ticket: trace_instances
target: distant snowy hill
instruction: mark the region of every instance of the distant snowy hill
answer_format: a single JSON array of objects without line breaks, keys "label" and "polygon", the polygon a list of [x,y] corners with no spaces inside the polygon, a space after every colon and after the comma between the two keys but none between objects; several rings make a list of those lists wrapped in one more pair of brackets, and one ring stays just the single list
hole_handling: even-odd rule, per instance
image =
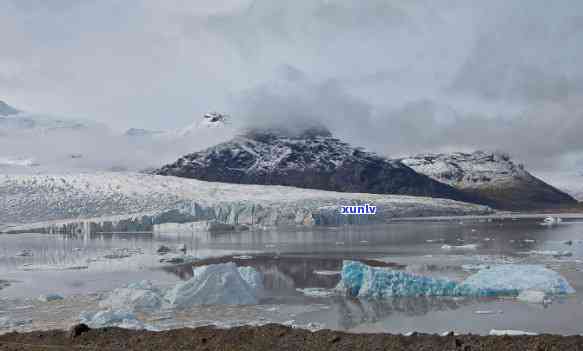
[{"label": "distant snowy hill", "polygon": [[428,154],[403,159],[402,162],[417,171],[445,184],[455,187],[470,195],[477,196],[485,200],[487,204],[503,209],[522,209],[551,208],[559,206],[571,206],[577,203],[572,197],[537,178],[525,170],[523,166],[515,164],[506,154],[477,151],[472,153]]},{"label": "distant snowy hill", "polygon": [[182,157],[175,162],[158,169],[155,174],[234,183],[287,185],[308,188],[347,192],[355,192],[385,194],[402,194],[468,200],[472,198],[449,186],[435,181],[414,171],[398,161],[390,160],[351,146],[334,137],[325,129],[318,127],[296,132],[280,130],[252,130],[229,141]]},{"label": "distant snowy hill", "polygon": [[[156,223],[202,220],[216,220],[222,223],[271,226],[284,225],[320,225],[353,222],[363,223],[388,220],[393,217],[414,216],[484,214],[493,212],[488,207],[442,199],[389,195],[343,193],[278,186],[244,185],[208,182],[182,178],[130,173],[93,173],[85,174],[27,175],[23,176],[0,175],[0,223],[4,223],[4,230],[9,226],[52,221],[75,221],[92,218],[96,223],[101,218],[115,216],[116,223],[125,218],[132,218],[149,224]],[[366,203],[377,205],[377,214],[373,216],[347,216],[339,214],[339,205],[344,204]]]},{"label": "distant snowy hill", "polygon": [[45,174],[58,172],[125,171],[137,171],[157,168],[192,150],[199,150],[221,141],[228,140],[232,135],[229,128],[221,128],[221,125],[227,125],[228,117],[217,113],[211,113],[200,118],[189,127],[171,131],[155,131],[137,128],[130,129],[124,133],[119,133],[100,123],[81,119],[67,118],[41,113],[33,113],[16,109],[0,101],[0,173],[9,174]]},{"label": "distant snowy hill", "polygon": [[9,105],[3,101],[0,100],[0,116],[5,116],[14,115],[18,113],[19,113],[19,111],[13,107]]}]

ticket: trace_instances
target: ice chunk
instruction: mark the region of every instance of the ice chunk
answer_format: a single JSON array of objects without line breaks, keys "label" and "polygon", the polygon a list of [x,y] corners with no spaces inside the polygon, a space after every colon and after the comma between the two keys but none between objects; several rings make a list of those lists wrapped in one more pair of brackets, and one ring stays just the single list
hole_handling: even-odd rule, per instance
[{"label": "ice chunk", "polygon": [[569,251],[564,250],[564,251],[549,250],[545,250],[541,251],[534,250],[527,253],[534,255],[545,256],[551,256],[557,258],[565,257],[569,257],[573,256],[573,253]]},{"label": "ice chunk", "polygon": [[541,225],[548,226],[554,226],[558,225],[562,223],[562,219],[558,217],[546,217],[541,224]]},{"label": "ice chunk", "polygon": [[412,273],[394,270],[389,268],[371,267],[359,262],[351,261],[344,261],[340,282],[336,289],[354,297],[377,298],[404,296],[514,296],[525,290],[533,290],[542,291],[547,294],[570,294],[576,292],[564,278],[557,273],[541,266],[531,265],[498,265],[483,269],[469,277],[461,283],[451,280],[429,277]]},{"label": "ice chunk", "polygon": [[440,247],[444,250],[453,251],[470,251],[477,250],[478,246],[477,244],[457,245],[459,246],[451,245],[447,245],[447,244]]},{"label": "ice chunk", "polygon": [[[256,288],[249,284],[242,276],[240,271],[233,262],[206,266],[195,268],[193,272],[193,277],[189,280],[178,284],[165,294],[165,298],[171,305],[178,306],[187,306],[199,304],[207,305],[210,304],[258,304],[258,298]],[[252,274],[250,269],[244,273],[248,279]]]},{"label": "ice chunk", "polygon": [[87,324],[90,328],[116,327],[126,327],[131,326],[131,329],[144,329],[144,324],[138,320],[134,314],[126,310],[116,310],[109,309],[96,312],[82,312],[79,318],[81,323]]},{"label": "ice chunk", "polygon": [[518,295],[521,291],[528,290],[534,290],[541,291],[547,294],[571,294],[575,292],[566,279],[559,274],[542,266],[536,265],[515,265],[511,264],[493,266],[487,269],[483,269],[467,278],[463,284],[472,290],[481,290],[487,295]]},{"label": "ice chunk", "polygon": [[38,297],[38,300],[41,302],[50,302],[54,301],[63,300],[64,298],[62,295],[54,293],[49,293],[51,294],[42,295]]},{"label": "ice chunk", "polygon": [[310,297],[321,298],[327,298],[336,295],[337,292],[333,290],[322,288],[297,288],[296,290],[301,293],[305,295]]},{"label": "ice chunk", "polygon": [[533,290],[525,290],[520,293],[517,298],[520,301],[528,303],[539,304],[543,304],[549,302],[550,302],[545,293],[545,292]]},{"label": "ice chunk", "polygon": [[106,299],[102,300],[99,304],[101,308],[126,309],[154,309],[160,307],[162,300],[161,296],[158,290],[154,288],[150,281],[143,281],[141,282],[131,284],[124,288],[119,288],[112,291]]},{"label": "ice chunk", "polygon": [[539,334],[525,331],[515,330],[500,330],[492,329],[489,333],[490,336],[520,336],[524,335],[531,336],[535,336]]}]

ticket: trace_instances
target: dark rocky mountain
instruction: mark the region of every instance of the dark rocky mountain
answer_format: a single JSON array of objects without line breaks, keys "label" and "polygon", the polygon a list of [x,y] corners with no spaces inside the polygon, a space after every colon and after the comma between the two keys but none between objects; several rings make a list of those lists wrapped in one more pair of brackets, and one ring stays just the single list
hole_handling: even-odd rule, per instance
[{"label": "dark rocky mountain", "polygon": [[526,171],[523,165],[515,164],[507,154],[477,151],[472,153],[426,154],[400,160],[405,164],[418,172],[426,175],[438,181],[456,188],[468,195],[480,198],[482,202],[496,208],[512,210],[535,209],[548,209],[560,207],[572,207],[578,203],[574,198],[550,185]]},{"label": "dark rocky mountain", "polygon": [[227,142],[219,144],[202,151],[189,154],[153,172],[159,175],[169,175],[211,181],[251,184],[283,185],[336,191],[387,194],[398,194],[444,198],[473,202],[480,201],[446,184],[441,183],[416,172],[399,161],[388,159],[352,146],[332,136],[325,128],[310,128],[299,132],[292,132],[281,130],[251,130]]}]

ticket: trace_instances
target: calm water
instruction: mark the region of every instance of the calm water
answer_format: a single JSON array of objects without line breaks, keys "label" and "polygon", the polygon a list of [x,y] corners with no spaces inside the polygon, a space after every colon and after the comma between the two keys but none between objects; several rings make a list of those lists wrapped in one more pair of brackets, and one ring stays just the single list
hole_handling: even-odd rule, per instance
[{"label": "calm water", "polygon": [[[192,276],[192,265],[163,263],[161,259],[181,256],[179,252],[161,256],[156,252],[161,244],[172,248],[185,243],[187,258],[200,265],[226,260],[252,266],[263,272],[267,294],[258,306],[200,306],[187,310],[168,310],[140,315],[140,319],[159,328],[216,324],[224,326],[272,322],[364,332],[442,332],[452,330],[460,332],[487,333],[491,329],[511,329],[568,334],[583,334],[583,219],[569,218],[563,225],[550,228],[539,225],[540,219],[506,219],[488,220],[453,219],[436,221],[403,221],[381,226],[342,227],[313,230],[262,231],[211,235],[191,234],[155,236],[151,234],[128,234],[77,236],[26,234],[0,236],[0,317],[18,322],[17,329],[65,327],[76,321],[82,310],[99,310],[97,303],[100,294],[136,281],[148,279],[161,286],[169,286]],[[337,284],[343,259],[365,260],[427,275],[463,279],[472,273],[468,265],[490,263],[540,263],[563,274],[577,291],[576,295],[558,299],[548,306],[527,304],[510,299],[405,298],[378,301],[366,301],[335,296],[321,297],[307,296],[296,289],[331,288]],[[39,294],[60,293],[66,300],[48,303],[36,300]],[[443,244],[452,245],[478,244],[477,250],[451,251],[442,249]],[[568,251],[572,256],[555,258],[550,251]]]}]

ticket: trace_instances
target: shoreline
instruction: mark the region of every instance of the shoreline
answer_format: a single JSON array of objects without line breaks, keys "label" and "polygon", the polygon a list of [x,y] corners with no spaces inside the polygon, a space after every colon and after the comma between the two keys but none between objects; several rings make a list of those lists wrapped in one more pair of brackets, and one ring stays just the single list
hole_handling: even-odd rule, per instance
[{"label": "shoreline", "polygon": [[91,329],[82,325],[76,325],[68,331],[58,330],[21,333],[11,333],[0,335],[0,350],[35,350],[48,349],[59,350],[82,349],[117,350],[232,350],[367,350],[499,350],[583,350],[583,336],[565,336],[545,334],[539,335],[497,336],[457,335],[450,333],[445,336],[413,333],[409,335],[347,333],[329,330],[312,331],[274,324],[260,326],[245,326],[228,329],[220,329],[213,327],[186,328],[159,332],[113,328]]}]

